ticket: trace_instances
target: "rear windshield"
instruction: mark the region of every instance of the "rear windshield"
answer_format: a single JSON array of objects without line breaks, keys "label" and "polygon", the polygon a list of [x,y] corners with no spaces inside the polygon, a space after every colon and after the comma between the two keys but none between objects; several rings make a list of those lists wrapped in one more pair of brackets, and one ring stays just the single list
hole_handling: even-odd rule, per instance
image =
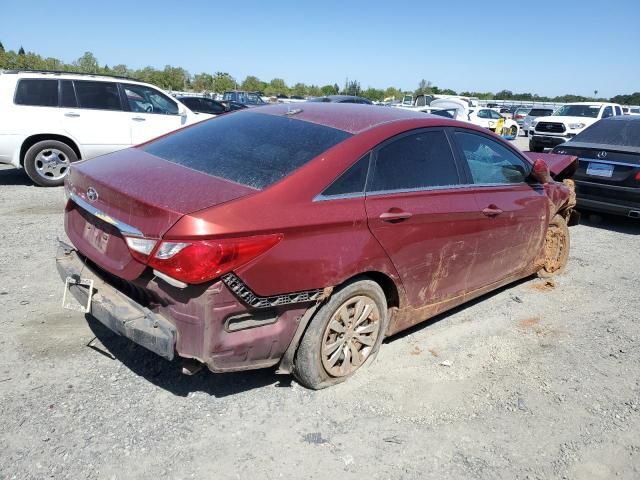
[{"label": "rear windshield", "polygon": [[579,142],[620,146],[640,147],[640,121],[636,120],[627,120],[617,119],[615,120],[602,120],[595,123],[576,136],[572,141]]},{"label": "rear windshield", "polygon": [[144,151],[166,160],[201,172],[259,189],[263,189],[278,181],[323,152],[351,136],[348,132],[287,117],[243,111],[218,117],[168,135],[141,147]]},{"label": "rear windshield", "polygon": [[552,114],[554,110],[550,109],[536,109],[534,108],[529,111],[528,115],[533,116],[548,116]]}]

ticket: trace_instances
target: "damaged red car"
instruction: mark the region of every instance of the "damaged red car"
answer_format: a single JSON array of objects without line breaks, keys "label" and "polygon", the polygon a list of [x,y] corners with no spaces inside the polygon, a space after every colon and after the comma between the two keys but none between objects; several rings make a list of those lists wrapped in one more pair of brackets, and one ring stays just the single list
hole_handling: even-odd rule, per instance
[{"label": "damaged red car", "polygon": [[222,115],[133,148],[74,164],[66,181],[65,229],[72,245],[64,244],[56,264],[69,292],[105,326],[169,360],[177,356],[219,372],[278,366],[280,372],[292,373],[305,386],[318,389],[344,380],[373,359],[384,338],[508,283],[533,274],[550,275],[563,271],[569,255],[569,222],[575,202],[570,177],[575,169],[576,157],[538,154],[530,158],[497,136],[471,124],[399,109],[345,104],[304,103],[295,109],[283,104]]}]

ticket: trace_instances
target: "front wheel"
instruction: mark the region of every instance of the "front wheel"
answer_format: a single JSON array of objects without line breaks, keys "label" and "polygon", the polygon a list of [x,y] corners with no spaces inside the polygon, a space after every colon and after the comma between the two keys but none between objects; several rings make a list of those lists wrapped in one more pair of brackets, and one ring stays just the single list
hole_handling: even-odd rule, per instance
[{"label": "front wheel", "polygon": [[45,187],[61,186],[72,162],[78,161],[78,157],[71,147],[63,142],[52,140],[45,140],[36,143],[27,150],[24,159],[24,167],[27,174],[37,185]]},{"label": "front wheel", "polygon": [[347,284],[331,296],[328,302],[321,307],[313,318],[301,342],[295,357],[293,374],[302,385],[312,389],[321,389],[344,381],[351,376],[365,364],[374,358],[383,340],[387,324],[387,305],[385,296],[381,288],[376,282],[367,279],[355,281]]},{"label": "front wheel", "polygon": [[538,272],[538,277],[547,278],[562,273],[565,269],[568,262],[570,246],[570,235],[566,220],[561,215],[556,214],[552,219],[548,227],[543,248],[544,262],[543,266]]},{"label": "front wheel", "polygon": [[517,126],[514,125],[510,127],[509,132],[509,136],[513,137],[517,137],[518,131],[518,130]]}]

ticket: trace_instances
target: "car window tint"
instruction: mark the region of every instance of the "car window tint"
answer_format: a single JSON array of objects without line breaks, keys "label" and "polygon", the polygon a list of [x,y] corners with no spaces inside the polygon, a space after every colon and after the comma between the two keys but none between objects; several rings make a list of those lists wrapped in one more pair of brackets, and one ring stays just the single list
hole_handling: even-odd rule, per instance
[{"label": "car window tint", "polygon": [[342,195],[362,193],[364,192],[367,174],[369,166],[369,161],[370,155],[368,154],[353,165],[328,187],[321,195],[325,196]]},{"label": "car window tint", "polygon": [[607,118],[613,116],[613,110],[611,106],[606,106],[603,111],[602,118]]},{"label": "car window tint", "polygon": [[208,174],[260,189],[265,188],[284,177],[330,148],[352,136],[348,132],[288,117],[257,113],[246,109],[230,115],[222,115],[214,120],[203,122],[161,138],[141,147],[144,151],[177,164]]},{"label": "car window tint", "polygon": [[172,100],[167,96],[155,89],[141,85],[123,84],[127,100],[131,111],[145,113],[171,115],[178,115],[178,104]]},{"label": "car window tint", "polygon": [[633,147],[640,147],[640,120],[636,120],[632,116],[631,118],[615,119],[597,122],[584,130],[571,140],[574,142],[579,142],[606,145],[611,145]]},{"label": "car window tint", "polygon": [[73,108],[77,107],[77,102],[73,85],[73,82],[69,80],[61,80],[61,93],[60,106],[63,107]]},{"label": "car window tint", "polygon": [[623,113],[621,107],[617,106],[615,108],[616,115],[622,115]]},{"label": "car window tint", "polygon": [[498,142],[482,135],[462,132],[456,132],[456,139],[466,159],[474,184],[511,184],[524,182],[528,174],[528,166],[515,153]]},{"label": "car window tint", "polygon": [[485,118],[483,119],[490,118],[490,114],[488,110],[479,110],[477,116],[480,118]]},{"label": "car window tint", "polygon": [[15,98],[15,103],[20,105],[39,106],[58,107],[58,80],[46,79],[21,79],[18,83]]},{"label": "car window tint", "polygon": [[491,109],[490,114],[491,118],[494,119],[499,119],[504,118],[499,113],[492,110]]},{"label": "car window tint", "polygon": [[460,183],[459,177],[452,152],[447,139],[443,131],[427,131],[403,137],[384,146],[378,151],[374,172],[374,176],[368,191],[384,191],[417,189],[428,187],[456,185]]},{"label": "car window tint", "polygon": [[225,112],[225,109],[223,105],[215,101],[208,99],[201,99],[201,103],[204,105],[207,110],[207,113],[216,114],[220,114]]},{"label": "car window tint", "polygon": [[117,84],[110,82],[82,81],[74,81],[78,103],[81,108],[109,110],[122,110]]}]

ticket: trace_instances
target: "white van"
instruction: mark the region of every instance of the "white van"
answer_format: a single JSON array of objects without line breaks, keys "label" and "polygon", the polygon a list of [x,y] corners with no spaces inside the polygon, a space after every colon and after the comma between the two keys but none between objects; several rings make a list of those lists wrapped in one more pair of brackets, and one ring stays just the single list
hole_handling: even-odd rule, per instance
[{"label": "white van", "polygon": [[139,144],[179,128],[211,117],[211,115],[195,114],[180,102],[156,87],[126,78],[58,72],[2,71],[0,75],[0,162],[24,169],[34,182],[42,186],[61,186],[71,163],[80,159],[86,159]]}]

